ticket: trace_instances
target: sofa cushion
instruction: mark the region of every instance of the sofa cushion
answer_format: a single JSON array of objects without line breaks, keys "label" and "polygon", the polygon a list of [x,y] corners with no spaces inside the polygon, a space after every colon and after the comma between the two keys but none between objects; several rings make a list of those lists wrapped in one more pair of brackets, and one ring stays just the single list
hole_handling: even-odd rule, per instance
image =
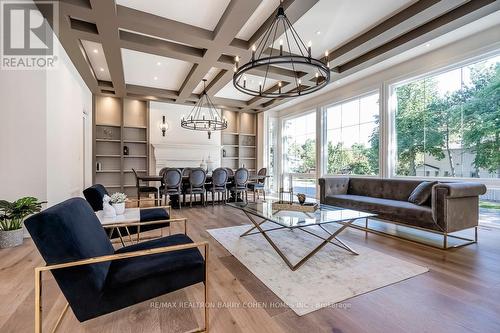
[{"label": "sofa cushion", "polygon": [[335,195],[326,197],[326,204],[373,213],[376,214],[380,218],[387,220],[420,227],[435,230],[440,230],[432,218],[432,208],[425,206],[420,206],[406,201],[402,201],[354,195]]},{"label": "sofa cushion", "polygon": [[431,182],[427,181],[424,181],[419,184],[412,192],[408,199],[409,202],[419,205],[429,204],[433,186],[439,182],[435,181]]},{"label": "sofa cushion", "polygon": [[[204,260],[200,252],[197,248],[182,250],[158,254],[113,261],[110,267],[107,280],[107,286],[114,288],[123,286],[155,276],[164,275],[185,270],[196,270],[203,269],[204,264]],[[169,246],[194,243],[189,237],[183,234],[174,235],[136,244],[119,249],[114,253],[124,253]]]}]

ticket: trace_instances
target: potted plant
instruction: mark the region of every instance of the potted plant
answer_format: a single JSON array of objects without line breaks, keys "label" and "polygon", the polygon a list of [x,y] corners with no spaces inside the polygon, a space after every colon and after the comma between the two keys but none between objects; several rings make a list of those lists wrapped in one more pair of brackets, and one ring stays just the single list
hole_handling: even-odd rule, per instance
[{"label": "potted plant", "polygon": [[110,202],[115,210],[117,215],[121,215],[124,214],[125,210],[125,203],[127,199],[127,198],[126,194],[118,192],[117,192],[111,195],[111,197]]},{"label": "potted plant", "polygon": [[5,200],[0,200],[0,248],[6,248],[21,245],[23,241],[23,220],[30,215],[38,212],[41,210],[43,202],[39,202],[37,198],[31,197],[23,197],[14,202],[10,202]]}]

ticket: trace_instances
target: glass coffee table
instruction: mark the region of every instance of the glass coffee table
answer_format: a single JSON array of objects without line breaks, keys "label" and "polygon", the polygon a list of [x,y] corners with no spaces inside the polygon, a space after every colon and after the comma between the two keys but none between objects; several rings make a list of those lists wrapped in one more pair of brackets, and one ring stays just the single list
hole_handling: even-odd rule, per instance
[{"label": "glass coffee table", "polygon": [[[242,210],[254,226],[239,236],[242,237],[260,233],[268,242],[289,267],[293,272],[297,269],[327,244],[331,244],[341,248],[355,255],[359,254],[337,236],[358,219],[367,219],[376,215],[373,214],[321,204],[317,210],[311,213],[288,210],[273,210],[271,201],[260,203],[240,202],[229,203],[226,205]],[[274,231],[283,229],[296,230],[300,230],[324,241],[320,244],[299,261],[293,265],[286,256],[273,241],[268,234]],[[333,232],[326,229],[324,225],[334,223],[339,224],[339,227]],[[320,235],[311,230],[311,226],[317,226],[327,234],[327,236]],[[262,229],[262,224],[267,222],[277,225],[274,228]]]}]

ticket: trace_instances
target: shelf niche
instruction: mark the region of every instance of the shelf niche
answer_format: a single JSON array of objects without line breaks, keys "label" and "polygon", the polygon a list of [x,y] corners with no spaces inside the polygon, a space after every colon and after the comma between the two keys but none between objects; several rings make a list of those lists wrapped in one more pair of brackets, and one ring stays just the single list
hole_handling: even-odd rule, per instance
[{"label": "shelf niche", "polygon": [[[148,139],[149,107],[147,102],[138,100],[99,96],[94,96],[94,103],[94,177],[93,182],[102,184],[113,191],[121,191],[132,197],[137,196],[135,185],[135,177],[130,169],[134,168],[141,174],[148,174],[149,148],[149,143]],[[128,155],[123,154],[125,145],[128,149]],[[100,168],[96,169],[99,164]]]},{"label": "shelf niche", "polygon": [[256,114],[224,110],[222,115],[228,120],[228,128],[222,132],[221,139],[221,144],[223,151],[222,166],[235,170],[244,165],[251,173],[255,173],[256,165],[257,142],[256,138],[257,128],[257,119]]}]

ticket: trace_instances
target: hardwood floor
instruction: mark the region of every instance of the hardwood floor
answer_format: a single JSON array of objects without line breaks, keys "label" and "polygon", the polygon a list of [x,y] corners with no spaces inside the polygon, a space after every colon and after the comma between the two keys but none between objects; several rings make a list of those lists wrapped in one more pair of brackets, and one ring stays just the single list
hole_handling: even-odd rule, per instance
[{"label": "hardwood floor", "polygon": [[[430,272],[345,301],[342,307],[323,308],[300,318],[286,306],[276,306],[280,300],[208,234],[206,229],[246,224],[245,216],[236,210],[225,206],[202,208],[185,208],[173,214],[189,218],[188,234],[195,240],[206,240],[210,242],[209,290],[213,308],[210,315],[211,332],[385,332],[500,332],[500,229],[481,227],[479,231],[479,244],[446,251],[350,229],[343,235],[344,239],[355,244],[360,244],[430,268]],[[202,325],[202,311],[197,308],[191,309],[179,308],[187,302],[203,301],[203,287],[198,285],[80,324],[69,310],[60,327],[60,332],[182,332]],[[30,239],[18,248],[0,250],[0,332],[32,332],[34,325],[34,277],[33,268],[44,263]],[[44,328],[48,331],[64,306],[65,301],[50,274],[44,274]],[[173,229],[180,232],[181,228],[177,227]]]}]

